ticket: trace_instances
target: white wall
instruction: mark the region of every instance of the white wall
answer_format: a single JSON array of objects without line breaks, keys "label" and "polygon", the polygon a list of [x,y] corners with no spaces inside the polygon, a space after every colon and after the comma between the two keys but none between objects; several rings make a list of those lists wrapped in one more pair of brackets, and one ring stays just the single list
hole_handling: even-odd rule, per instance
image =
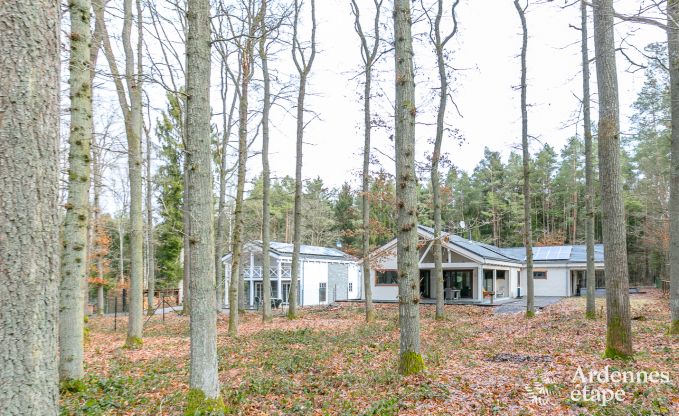
[{"label": "white wall", "polygon": [[[534,270],[547,270],[547,279],[534,279],[535,296],[569,296],[568,290],[569,270],[567,267],[558,267],[550,266],[544,267],[540,265],[535,265]],[[527,296],[527,272],[524,268],[521,273],[521,280],[522,296]]]},{"label": "white wall", "polygon": [[351,283],[352,290],[348,291],[348,299],[360,299],[360,295],[362,292],[361,266],[362,265],[356,264],[348,264],[348,283]]},{"label": "white wall", "polygon": [[302,294],[304,306],[311,306],[319,304],[319,283],[326,283],[326,300],[324,304],[328,301],[329,297],[328,278],[328,263],[322,262],[305,261],[302,263],[303,267],[303,292]]},{"label": "white wall", "polygon": [[372,293],[374,300],[385,300],[392,301],[397,300],[398,292],[398,285],[375,285],[375,270],[371,269],[370,274]]}]

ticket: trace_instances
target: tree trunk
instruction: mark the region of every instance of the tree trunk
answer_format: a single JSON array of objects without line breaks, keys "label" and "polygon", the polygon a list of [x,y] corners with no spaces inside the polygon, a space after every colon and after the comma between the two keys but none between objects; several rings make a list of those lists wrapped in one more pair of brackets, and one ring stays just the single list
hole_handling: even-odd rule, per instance
[{"label": "tree trunk", "polygon": [[58,376],[57,353],[60,255],[59,160],[59,119],[60,17],[59,2],[38,0],[29,2],[0,1],[0,72],[3,78],[0,84],[0,154],[0,200],[3,204],[0,219],[0,272],[3,282],[0,286],[0,405],[0,415],[58,415]]},{"label": "tree trunk", "polygon": [[395,147],[398,226],[397,249],[400,339],[400,353],[399,370],[401,374],[406,375],[422,372],[424,368],[424,362],[420,352],[420,314],[419,309],[420,295],[419,288],[417,216],[417,180],[415,170],[415,118],[416,112],[412,38],[410,0],[395,0],[394,7],[395,71],[395,133],[394,137]]},{"label": "tree trunk", "polygon": [[63,233],[63,246],[61,270],[59,328],[59,376],[62,381],[81,380],[84,376],[83,364],[84,346],[84,289],[87,277],[87,255],[90,170],[90,149],[92,134],[92,105],[90,47],[91,42],[90,19],[90,2],[86,0],[75,0],[69,3],[69,12],[71,25],[69,68],[70,123],[68,170],[68,195]]},{"label": "tree trunk", "polygon": [[442,247],[441,240],[442,228],[439,166],[441,154],[441,148],[444,131],[445,114],[448,94],[448,82],[444,57],[444,49],[446,44],[455,34],[457,30],[457,24],[455,10],[460,0],[455,1],[452,6],[453,30],[443,39],[441,33],[441,22],[443,15],[443,0],[437,0],[437,13],[434,22],[432,41],[436,55],[439,80],[439,107],[437,113],[437,120],[436,133],[432,157],[431,180],[432,188],[434,223],[433,251],[435,267],[434,272],[434,278],[436,285],[436,306],[435,319],[440,320],[445,318],[445,312],[444,283],[442,265]]},{"label": "tree trunk", "polygon": [[189,174],[187,161],[188,153],[186,146],[186,132],[183,133],[184,145],[183,187],[182,215],[183,219],[183,267],[182,288],[183,292],[182,307],[182,314],[185,316],[190,316],[191,310],[191,306],[190,283],[191,279],[190,266],[190,252],[191,246],[189,238],[191,232],[190,228],[189,213],[188,208],[190,204],[190,196],[188,192],[188,178]]},{"label": "tree trunk", "polygon": [[585,151],[585,172],[586,192],[585,199],[586,221],[586,256],[587,260],[586,273],[587,301],[586,299],[586,317],[590,319],[596,319],[595,302],[595,298],[596,280],[594,258],[594,229],[595,225],[594,200],[595,195],[593,169],[592,137],[590,107],[590,85],[589,87],[590,74],[589,65],[587,7],[586,2],[582,0],[581,5],[581,39],[583,75],[583,113],[584,129]]},{"label": "tree trunk", "polygon": [[375,11],[373,35],[374,35],[372,49],[368,48],[367,40],[362,28],[360,18],[360,10],[356,0],[352,0],[351,4],[353,13],[355,17],[355,29],[361,42],[361,48],[364,67],[365,84],[364,89],[364,144],[362,180],[362,272],[364,289],[366,322],[374,321],[375,314],[372,299],[372,292],[370,272],[370,201],[369,197],[370,187],[370,175],[371,131],[371,87],[373,66],[376,60],[380,41],[380,14],[383,0],[374,0]]},{"label": "tree trunk", "polygon": [[253,42],[255,24],[251,23],[246,43],[241,52],[241,60],[240,64],[242,76],[241,80],[239,102],[239,123],[238,170],[233,232],[231,266],[231,278],[229,290],[229,306],[230,310],[229,325],[229,335],[237,336],[238,326],[238,313],[244,312],[245,307],[244,276],[239,272],[243,241],[242,236],[244,222],[243,212],[244,189],[246,177],[248,118],[248,94],[254,50]]},{"label": "tree trunk", "polygon": [[667,8],[668,12],[668,44],[670,71],[671,103],[671,117],[672,121],[671,136],[671,156],[670,209],[670,301],[671,317],[670,334],[679,334],[679,23],[679,0],[669,0]]},{"label": "tree trunk", "polygon": [[150,136],[147,131],[146,138],[146,199],[147,233],[147,296],[147,309],[148,315],[153,315],[155,308],[155,258],[154,235],[153,212],[153,185],[151,173],[151,153],[152,149]]},{"label": "tree trunk", "polygon": [[[138,20],[137,49],[136,57],[131,44],[133,19],[132,8],[132,0],[125,0],[123,4],[123,19],[122,40],[125,58],[125,76],[120,75],[105,24],[104,11],[105,6],[102,0],[94,0],[93,5],[97,22],[102,28],[103,47],[115,85],[119,103],[123,114],[128,147],[128,161],[130,196],[130,284],[129,288],[130,298],[127,339],[125,343],[126,347],[138,347],[142,344],[143,317],[143,221],[142,200],[143,196],[141,166],[142,97],[141,72],[141,51],[142,39],[141,22]],[[139,2],[137,8],[138,19],[141,19]],[[123,86],[123,77],[126,81],[127,89]]]},{"label": "tree trunk", "polygon": [[533,252],[530,188],[530,159],[528,139],[527,91],[526,79],[527,65],[526,67],[527,45],[527,26],[524,8],[520,5],[519,0],[515,0],[514,4],[521,20],[522,30],[521,69],[521,99],[522,133],[523,173],[524,215],[524,244],[526,248],[527,298],[526,316],[531,317],[535,315],[534,300]]},{"label": "tree trunk", "polygon": [[297,291],[299,280],[300,270],[301,224],[302,220],[301,209],[302,191],[303,142],[304,126],[304,104],[307,78],[312,66],[316,52],[316,43],[315,39],[316,29],[315,0],[310,0],[311,10],[311,49],[308,61],[304,59],[304,50],[300,45],[298,36],[299,16],[301,5],[299,0],[295,0],[294,8],[293,43],[292,56],[299,75],[299,85],[297,103],[296,150],[295,189],[293,215],[293,248],[290,291],[288,295],[289,306],[288,311],[288,319],[296,319],[298,306]]},{"label": "tree trunk", "polygon": [[[128,165],[130,189],[130,262],[129,307],[127,339],[125,343],[126,347],[135,348],[140,347],[142,343],[143,321],[144,312],[143,307],[143,270],[144,266],[143,251],[143,220],[142,201],[143,197],[142,176],[141,141],[142,123],[142,96],[141,73],[134,69],[135,55],[131,48],[132,0],[125,0],[124,7],[123,43],[126,57],[126,77],[128,84],[130,99],[129,121],[126,125],[128,148]],[[137,62],[140,66],[141,55],[137,55]],[[136,19],[142,19],[139,14]],[[142,39],[138,39],[139,45]]]},{"label": "tree trunk", "polygon": [[596,0],[594,4],[594,36],[599,104],[598,148],[599,156],[603,225],[603,239],[605,246],[606,301],[607,309],[607,331],[605,356],[610,358],[629,357],[633,354],[632,344],[629,297],[629,279],[626,246],[626,234],[620,156],[619,109],[614,36],[614,14],[612,0]]},{"label": "tree trunk", "polygon": [[192,414],[214,410],[215,401],[222,407],[219,384],[216,333],[216,300],[214,284],[215,276],[213,221],[212,162],[210,124],[211,112],[209,98],[210,74],[210,6],[208,0],[189,0],[187,10],[188,30],[186,48],[187,74],[187,159],[190,202],[188,208],[191,234],[189,238],[190,246],[190,293],[192,306],[190,315],[191,357],[189,404],[187,412]]},{"label": "tree trunk", "polygon": [[[263,98],[262,121],[262,158],[263,194],[262,205],[263,209],[262,222],[262,245],[263,249],[262,265],[263,287],[263,298],[262,317],[264,322],[272,321],[271,300],[270,257],[269,251],[270,241],[270,174],[269,159],[268,155],[269,151],[269,116],[271,103],[270,82],[270,76],[268,66],[268,53],[266,44],[268,32],[264,23],[262,33],[259,42],[259,55],[262,65],[264,93]],[[261,20],[266,23],[267,0],[262,0],[261,7]]]},{"label": "tree trunk", "polygon": [[291,270],[291,282],[288,297],[289,306],[288,311],[288,318],[295,319],[297,315],[297,309],[298,303],[297,294],[300,272],[301,224],[302,218],[301,214],[302,186],[303,131],[304,127],[304,104],[306,81],[306,76],[302,75],[300,79],[297,106],[297,127],[296,150],[295,191],[294,197],[293,220],[293,250]]}]

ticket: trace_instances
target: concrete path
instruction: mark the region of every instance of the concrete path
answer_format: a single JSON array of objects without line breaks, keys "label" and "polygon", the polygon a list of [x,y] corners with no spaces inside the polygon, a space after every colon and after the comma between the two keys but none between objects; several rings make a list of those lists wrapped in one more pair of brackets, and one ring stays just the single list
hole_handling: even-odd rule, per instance
[{"label": "concrete path", "polygon": [[[507,314],[521,312],[525,312],[526,308],[526,297],[519,299],[515,299],[513,302],[509,302],[494,308],[494,314]],[[560,301],[563,297],[535,297],[535,305],[536,309],[541,309],[549,305],[554,304]]]}]

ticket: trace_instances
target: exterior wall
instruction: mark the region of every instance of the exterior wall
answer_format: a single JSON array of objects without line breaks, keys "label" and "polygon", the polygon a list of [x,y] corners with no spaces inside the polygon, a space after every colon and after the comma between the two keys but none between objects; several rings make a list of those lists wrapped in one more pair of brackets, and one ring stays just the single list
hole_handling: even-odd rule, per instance
[{"label": "exterior wall", "polygon": [[[569,296],[570,276],[569,269],[568,267],[542,266],[540,264],[535,264],[534,270],[547,270],[547,279],[534,279],[535,296]],[[527,278],[527,272],[525,268],[521,272],[521,289],[522,296],[526,296]]]},{"label": "exterior wall", "polygon": [[398,293],[398,285],[376,285],[376,271],[373,269],[371,269],[370,274],[371,284],[373,299],[377,301],[383,300],[384,301],[393,301],[397,299]]},{"label": "exterior wall", "polygon": [[347,290],[348,295],[348,299],[352,300],[361,299],[362,297],[361,295],[363,291],[363,282],[361,276],[362,272],[361,269],[361,265],[354,263],[348,263],[347,266],[347,271],[348,275],[347,279],[348,283],[351,283],[351,290]]},{"label": "exterior wall", "polygon": [[331,299],[331,291],[328,282],[329,263],[325,262],[303,261],[302,264],[302,294],[301,294],[303,301],[302,305],[306,306],[319,305],[319,287],[321,283],[325,283],[326,287],[326,300],[321,304],[327,304],[329,299]]},{"label": "exterior wall", "polygon": [[348,290],[348,286],[349,268],[347,263],[328,263],[328,283],[327,287],[328,295],[328,300],[331,302],[337,300],[347,300],[349,295]]}]

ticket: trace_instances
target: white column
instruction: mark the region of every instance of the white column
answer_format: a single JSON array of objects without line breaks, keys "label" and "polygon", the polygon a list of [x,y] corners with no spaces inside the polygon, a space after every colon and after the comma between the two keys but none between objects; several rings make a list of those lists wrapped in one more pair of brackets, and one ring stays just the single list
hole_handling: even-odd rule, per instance
[{"label": "white column", "polygon": [[250,253],[250,276],[249,291],[250,305],[254,305],[254,283],[253,279],[254,275],[254,254],[251,250]]},{"label": "white column", "polygon": [[277,297],[282,300],[282,273],[281,260],[279,257],[277,260],[277,276],[278,282]]},{"label": "white column", "polygon": [[477,300],[479,301],[483,301],[484,279],[483,267],[479,266],[477,270],[477,289],[476,287],[477,293]]},{"label": "white column", "polygon": [[493,298],[497,298],[496,294],[497,292],[497,287],[496,283],[497,277],[497,269],[493,269],[493,277],[492,290],[490,290],[494,293],[492,296]]}]

